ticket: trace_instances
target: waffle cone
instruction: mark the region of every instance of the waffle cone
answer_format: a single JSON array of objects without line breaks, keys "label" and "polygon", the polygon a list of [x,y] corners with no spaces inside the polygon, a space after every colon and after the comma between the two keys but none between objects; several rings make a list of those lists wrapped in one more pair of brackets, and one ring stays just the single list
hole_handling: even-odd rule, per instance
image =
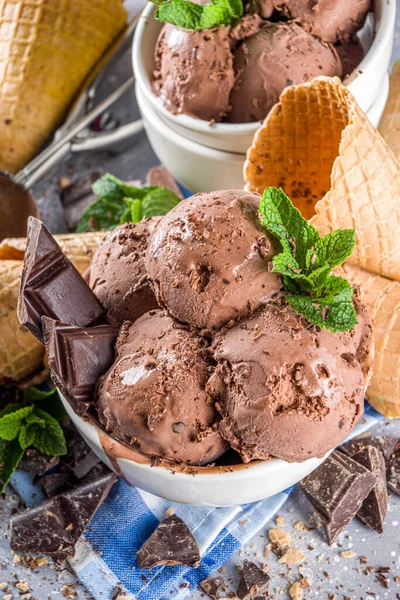
[{"label": "waffle cone", "polygon": [[20,278],[23,265],[22,261],[6,261],[0,260],[0,385],[12,381],[18,381],[43,367],[44,348],[34,337],[30,332],[20,325],[17,316],[17,306]]},{"label": "waffle cone", "polygon": [[[36,372],[43,369],[44,348],[29,331],[20,325],[17,316],[17,306],[20,280],[26,243],[26,238],[14,238],[3,240],[0,245],[0,385],[9,382],[19,382]],[[95,232],[91,233],[59,235],[55,237],[65,253],[82,275],[90,264],[94,253],[104,236],[104,232]]]},{"label": "waffle cone", "polygon": [[397,240],[400,229],[400,167],[392,151],[358,106],[347,88],[336,78],[319,77],[308,83],[286,88],[255,136],[244,166],[246,189],[260,193],[268,186],[282,187],[294,203],[322,234],[341,228],[352,228],[356,230],[357,242],[356,247],[349,261],[374,272],[400,281],[400,245]]},{"label": "waffle cone", "polygon": [[0,21],[1,41],[0,64],[0,168],[15,174],[38,151],[62,117],[89,72],[124,26],[126,19],[126,13],[120,0],[36,0],[32,2],[22,2],[18,0],[0,0]]},{"label": "waffle cone", "polygon": [[400,161],[400,60],[398,60],[393,67],[390,78],[390,86],[388,99],[379,125],[379,132],[385,140],[394,153],[398,161]]},{"label": "waffle cone", "polygon": [[[95,251],[105,236],[105,232],[87,232],[89,233],[59,235],[54,236],[64,252],[81,274],[85,271],[90,264]],[[26,238],[8,238],[0,242],[0,260],[23,260],[26,246]]]},{"label": "waffle cone", "polygon": [[387,417],[394,418],[400,417],[400,282],[377,275],[355,266],[347,264],[343,268],[346,276],[352,283],[360,286],[362,298],[368,307],[374,326],[375,350],[375,361],[373,375],[367,393],[368,400],[380,413]]}]

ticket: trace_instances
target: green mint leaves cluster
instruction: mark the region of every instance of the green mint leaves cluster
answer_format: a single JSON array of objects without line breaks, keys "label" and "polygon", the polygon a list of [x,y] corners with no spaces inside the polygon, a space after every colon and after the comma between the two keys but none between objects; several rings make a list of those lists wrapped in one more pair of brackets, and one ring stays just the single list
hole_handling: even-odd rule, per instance
[{"label": "green mint leaves cluster", "polygon": [[189,0],[150,0],[159,6],[155,16],[157,20],[174,25],[187,30],[202,30],[209,29],[223,25],[232,25],[243,16],[243,4],[242,0],[213,0],[207,4],[197,4]]},{"label": "green mint leaves cluster", "polygon": [[43,392],[35,388],[27,388],[24,392],[22,403],[9,403],[0,413],[0,492],[1,494],[22,459],[25,451],[29,447],[33,447],[41,452],[50,456],[60,456],[66,454],[67,450],[63,431],[58,421],[66,415],[55,388],[50,392]]},{"label": "green mint leaves cluster", "polygon": [[355,233],[353,229],[337,230],[321,238],[317,230],[304,219],[300,212],[282,190],[271,187],[265,190],[260,203],[260,222],[280,243],[283,251],[274,257],[270,266],[271,270],[282,275],[286,299],[293,309],[305,316],[308,321],[320,327],[328,329],[334,332],[347,331],[356,325],[357,321],[352,299],[353,289],[347,280],[331,274],[332,269],[341,265],[351,254],[355,245]]},{"label": "green mint leaves cluster", "polygon": [[80,232],[104,230],[109,231],[113,229],[118,225],[129,222],[138,223],[144,218],[164,215],[179,203],[179,199],[172,190],[163,187],[153,186],[136,187],[128,185],[110,174],[106,174],[93,184],[92,189],[94,194],[100,197],[86,209],[79,222],[76,231]]}]

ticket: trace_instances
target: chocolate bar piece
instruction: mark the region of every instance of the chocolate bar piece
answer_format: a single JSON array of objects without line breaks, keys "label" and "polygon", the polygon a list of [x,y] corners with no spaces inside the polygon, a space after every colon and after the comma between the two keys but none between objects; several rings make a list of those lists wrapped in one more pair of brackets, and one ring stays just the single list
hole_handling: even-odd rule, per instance
[{"label": "chocolate bar piece", "polygon": [[39,476],[43,475],[58,464],[60,460],[58,456],[52,457],[44,454],[33,448],[28,448],[25,452],[24,456],[20,462],[18,466],[18,470],[25,472],[34,473]]},{"label": "chocolate bar piece", "polygon": [[215,577],[211,577],[203,580],[199,583],[200,587],[205,594],[209,596],[212,600],[216,600],[218,596],[219,591],[222,591],[225,587],[225,582],[223,576],[217,576]]},{"label": "chocolate bar piece", "polygon": [[25,326],[36,336],[39,341],[43,342],[41,317],[45,316],[80,327],[85,327],[105,321],[105,312],[101,304],[93,292],[70,261],[63,253],[60,247],[42,222],[31,216],[28,221],[28,235],[21,281],[18,305],[18,317],[21,324]]},{"label": "chocolate bar piece", "polygon": [[312,504],[318,512],[327,534],[329,543],[333,543],[337,536],[347,525],[358,512],[363,502],[376,483],[376,478],[370,471],[351,458],[335,450],[321,465],[301,482],[302,489]]},{"label": "chocolate bar piece", "polygon": [[394,450],[391,455],[388,466],[387,473],[387,483],[389,488],[397,494],[400,495],[400,439],[398,442]]},{"label": "chocolate bar piece", "polygon": [[236,594],[239,599],[244,600],[251,598],[257,595],[268,595],[269,579],[269,575],[252,562],[245,560],[241,568],[241,579],[240,579]]},{"label": "chocolate bar piece", "polygon": [[44,476],[40,478],[40,483],[47,497],[49,498],[55,495],[66,487],[67,484],[71,482],[71,476],[69,473],[61,472],[59,473],[52,473]]},{"label": "chocolate bar piece", "polygon": [[150,186],[159,186],[164,187],[173,191],[178,198],[182,199],[183,197],[182,193],[172,176],[166,168],[161,166],[156,166],[149,170],[146,176],[147,184]]},{"label": "chocolate bar piece", "polygon": [[147,539],[139,550],[136,555],[137,561],[140,568],[150,569],[156,566],[171,566],[180,564],[197,567],[200,561],[200,555],[198,545],[191,532],[183,520],[175,515],[173,515],[161,521],[156,529],[151,536]]},{"label": "chocolate bar piece", "polygon": [[67,457],[61,459],[63,464],[77,479],[81,479],[87,475],[100,461],[100,460],[73,426],[64,431],[66,439],[67,449]]},{"label": "chocolate bar piece", "polygon": [[73,556],[75,545],[98,508],[106,498],[112,486],[118,478],[115,474],[110,473],[98,480],[72,489],[62,494],[53,497],[13,516],[10,523],[10,542],[12,550],[19,553],[45,554],[58,559],[63,559]]},{"label": "chocolate bar piece", "polygon": [[384,458],[382,452],[373,446],[366,446],[364,449],[353,455],[353,459],[373,473],[376,478],[376,484],[363,502],[357,516],[370,528],[379,533],[383,533],[384,529],[384,523],[387,511],[387,494],[386,467]]},{"label": "chocolate bar piece", "polygon": [[114,361],[114,348],[117,337],[118,330],[108,325],[103,325],[87,328],[75,327],[43,316],[42,323],[43,337],[47,352],[49,364],[55,384],[67,399],[76,413],[80,415],[85,414],[92,401],[96,384],[101,375],[107,371]]},{"label": "chocolate bar piece", "polygon": [[373,436],[367,436],[350,440],[337,449],[351,457],[356,453],[364,449],[368,446],[373,446],[382,452],[386,463],[388,462],[397,442],[399,441],[398,438],[393,437]]}]

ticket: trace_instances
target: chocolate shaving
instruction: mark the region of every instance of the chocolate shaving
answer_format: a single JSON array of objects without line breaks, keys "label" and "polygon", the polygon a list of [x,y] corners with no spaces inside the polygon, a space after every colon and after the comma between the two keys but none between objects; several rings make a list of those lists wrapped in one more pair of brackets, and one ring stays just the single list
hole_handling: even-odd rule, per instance
[{"label": "chocolate shaving", "polygon": [[144,543],[137,553],[136,558],[140,568],[150,569],[156,566],[171,566],[180,564],[197,567],[200,561],[200,555],[198,545],[191,532],[183,520],[175,515],[173,515],[161,521],[156,529],[153,533]]}]

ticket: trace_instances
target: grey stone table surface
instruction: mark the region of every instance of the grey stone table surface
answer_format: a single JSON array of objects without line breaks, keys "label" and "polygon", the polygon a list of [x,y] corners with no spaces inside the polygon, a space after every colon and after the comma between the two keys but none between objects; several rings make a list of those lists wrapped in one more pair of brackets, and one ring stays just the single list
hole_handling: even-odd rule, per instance
[{"label": "grey stone table surface", "polygon": [[[294,529],[294,524],[298,522],[307,523],[313,509],[299,489],[295,489],[280,512],[285,529],[292,535],[295,547],[305,553],[307,559],[299,566],[287,567],[279,563],[272,553],[264,559],[264,552],[268,539],[267,530],[276,524],[271,523],[257,535],[235,556],[228,562],[224,576],[234,590],[238,579],[236,565],[240,565],[245,557],[268,565],[271,578],[270,596],[279,599],[289,598],[288,589],[291,582],[297,580],[301,574],[310,581],[310,587],[305,590],[305,598],[331,599],[350,600],[397,600],[400,596],[400,583],[396,583],[395,576],[400,577],[400,498],[391,494],[384,535],[375,534],[355,518],[335,544],[328,547],[319,528],[312,531]],[[99,152],[77,156],[62,164],[35,188],[34,192],[40,206],[42,218],[54,232],[65,231],[65,224],[59,197],[59,180],[66,177],[72,181],[79,176],[93,171],[110,172],[123,179],[144,179],[148,169],[158,163],[143,131],[117,153]],[[0,599],[10,600],[21,597],[25,600],[42,600],[72,597],[89,600],[90,596],[77,581],[67,568],[56,569],[51,562],[36,569],[34,565],[26,566],[10,552],[8,537],[8,524],[10,516],[18,507],[19,501],[11,489],[7,489],[0,503]],[[114,110],[122,123],[139,117],[133,94],[125,97]],[[107,79],[105,93],[114,87],[130,73],[130,60],[127,54],[116,69]],[[380,424],[374,431],[382,435],[400,435],[400,420]],[[400,19],[398,13],[392,62],[400,56]],[[389,567],[387,588],[377,578],[377,568]],[[191,597],[195,600],[200,599],[200,592],[194,591]],[[25,580],[29,588],[28,596],[24,596]],[[350,558],[344,558],[341,553],[351,551]]]}]

